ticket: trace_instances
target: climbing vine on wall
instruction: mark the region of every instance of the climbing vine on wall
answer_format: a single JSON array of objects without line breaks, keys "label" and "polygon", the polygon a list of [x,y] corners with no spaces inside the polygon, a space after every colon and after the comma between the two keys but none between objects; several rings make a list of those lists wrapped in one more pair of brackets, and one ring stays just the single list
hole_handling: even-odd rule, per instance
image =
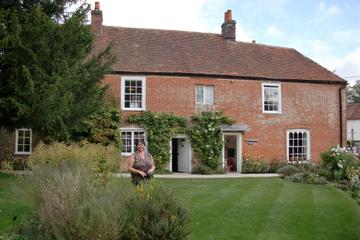
[{"label": "climbing vine on wall", "polygon": [[186,118],[164,113],[144,112],[140,115],[133,115],[129,116],[128,121],[131,123],[137,123],[146,130],[146,134],[148,145],[148,150],[153,156],[157,169],[160,170],[164,167],[165,164],[169,162],[170,158],[170,146],[169,142],[173,136],[179,133],[183,133],[185,128],[186,122]]},{"label": "climbing vine on wall", "polygon": [[191,117],[193,125],[192,127],[186,129],[186,133],[190,138],[192,148],[197,158],[201,164],[207,166],[213,170],[217,169],[220,163],[220,159],[223,147],[222,133],[220,125],[225,124],[231,124],[233,121],[219,112],[205,112]]}]

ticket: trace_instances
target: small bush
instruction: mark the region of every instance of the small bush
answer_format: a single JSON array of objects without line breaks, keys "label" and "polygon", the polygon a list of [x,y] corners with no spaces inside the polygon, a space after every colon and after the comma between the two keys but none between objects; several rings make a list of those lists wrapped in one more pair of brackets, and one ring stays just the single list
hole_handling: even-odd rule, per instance
[{"label": "small bush", "polygon": [[161,186],[146,185],[135,188],[128,179],[121,179],[107,178],[105,182],[101,178],[102,174],[94,174],[88,167],[86,161],[69,161],[61,161],[45,164],[33,165],[32,173],[27,176],[25,180],[31,182],[35,189],[26,197],[33,197],[36,203],[36,213],[28,223],[23,225],[19,230],[16,239],[44,239],[61,240],[66,239],[89,240],[110,240],[115,239],[122,240],[161,239],[183,239],[190,233],[189,228],[187,211],[179,205],[171,191]]},{"label": "small bush", "polygon": [[198,165],[192,168],[192,174],[210,175],[213,174],[213,170],[209,167],[204,165]]},{"label": "small bush", "polygon": [[298,167],[291,165],[287,165],[289,166],[285,166],[277,170],[277,173],[282,177],[292,176],[293,175],[297,173],[300,173],[300,169]]},{"label": "small bush", "polygon": [[338,181],[342,179],[347,179],[346,172],[349,167],[358,167],[360,164],[359,160],[357,158],[352,152],[348,152],[345,148],[341,148],[339,145],[326,152],[321,153],[321,155],[323,162],[324,167],[325,167],[330,170],[331,174],[331,180],[335,180]]},{"label": "small bush", "polygon": [[65,162],[71,162],[74,164],[82,164],[88,168],[91,172],[96,173],[108,171],[115,171],[119,170],[120,164],[122,160],[119,151],[113,145],[105,146],[98,144],[82,143],[82,145],[76,144],[67,145],[63,143],[54,143],[50,145],[42,144],[37,147],[29,159],[29,163],[30,167],[46,165],[50,163],[54,166],[56,166]]},{"label": "small bush", "polygon": [[327,180],[323,177],[317,175],[317,174],[306,172],[302,172],[304,173],[296,173],[292,175],[287,176],[283,179],[294,182],[299,182],[303,183],[312,184],[322,185],[327,183]]},{"label": "small bush", "polygon": [[173,192],[167,188],[163,187],[164,186],[145,184],[147,185],[140,185],[134,189],[136,194],[127,200],[126,209],[127,209],[128,223],[126,234],[124,239],[154,239],[152,240],[161,239],[167,239],[172,240],[183,239],[190,233],[188,217],[187,213],[184,208],[180,207],[177,202]]},{"label": "small bush", "polygon": [[285,165],[287,165],[287,163],[280,161],[276,161],[270,162],[263,159],[254,159],[249,157],[245,157],[243,160],[242,165],[242,172],[245,173],[273,173],[277,172],[277,170]]}]

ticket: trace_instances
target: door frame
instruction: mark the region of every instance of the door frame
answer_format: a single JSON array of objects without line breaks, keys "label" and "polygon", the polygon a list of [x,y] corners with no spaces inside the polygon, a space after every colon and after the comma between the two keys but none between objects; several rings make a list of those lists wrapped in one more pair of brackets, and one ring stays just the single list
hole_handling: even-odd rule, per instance
[{"label": "door frame", "polygon": [[236,159],[236,172],[242,173],[242,133],[240,132],[223,132],[222,137],[223,142],[222,157],[222,166],[224,169],[225,165],[225,136],[236,136],[236,155],[235,153]]},{"label": "door frame", "polygon": [[169,169],[172,173],[173,172],[172,165],[172,139],[182,139],[182,138],[189,143],[190,147],[189,146],[189,151],[188,155],[189,159],[189,168],[191,173],[192,165],[192,147],[189,141],[189,137],[185,134],[179,134],[172,137],[169,142],[170,146],[170,150],[169,152],[170,154]]}]

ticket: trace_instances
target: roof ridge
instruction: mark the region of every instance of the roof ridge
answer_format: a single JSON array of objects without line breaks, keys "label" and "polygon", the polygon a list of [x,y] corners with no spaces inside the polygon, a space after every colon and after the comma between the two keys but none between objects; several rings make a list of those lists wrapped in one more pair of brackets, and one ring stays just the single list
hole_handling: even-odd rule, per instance
[{"label": "roof ridge", "polygon": [[[104,27],[119,29],[132,29],[137,30],[154,31],[173,32],[191,33],[205,35],[212,35],[221,37],[222,35],[219,33],[203,32],[184,30],[165,29],[149,28],[127,27],[117,26],[112,26],[104,25]],[[243,44],[247,44],[252,46],[256,45],[257,46],[263,47],[276,48],[290,50],[296,50],[293,48],[289,47],[285,47],[272,45],[261,43],[257,43],[242,41],[236,40],[234,41],[228,41],[230,42]]]},{"label": "roof ridge", "polygon": [[115,26],[111,26],[103,25],[103,27],[115,28],[124,29],[134,29],[138,30],[153,31],[159,31],[176,32],[190,33],[201,34],[212,35],[221,36],[221,34],[216,33],[204,32],[190,31],[186,30],[182,30],[166,29],[147,28],[129,27]]}]

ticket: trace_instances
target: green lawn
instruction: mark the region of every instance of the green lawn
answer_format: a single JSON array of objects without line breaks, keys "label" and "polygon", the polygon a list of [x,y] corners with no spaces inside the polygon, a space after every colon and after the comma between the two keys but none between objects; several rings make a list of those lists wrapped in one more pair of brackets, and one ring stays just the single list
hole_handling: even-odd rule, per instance
[{"label": "green lawn", "polygon": [[360,240],[360,207],[349,197],[343,192],[329,186],[319,186],[288,182],[275,178],[243,178],[239,179],[208,179],[180,180],[176,179],[158,180],[175,189],[177,197],[190,209],[192,221],[192,232],[191,239],[207,239],[262,239],[267,240],[298,239],[304,240],[308,239],[325,240]]},{"label": "green lawn", "polygon": [[[322,239],[330,240],[334,239],[355,240],[360,240],[360,207],[343,192],[329,186],[318,186],[287,182],[277,178],[241,178],[239,179],[157,179],[157,181],[174,189],[177,197],[190,211],[192,232],[190,239],[198,240],[203,239],[209,240],[214,239],[220,240],[237,239],[255,239],[278,240],[287,239],[291,240]],[[11,231],[13,216],[19,216],[16,222],[21,221],[34,209],[32,203],[13,192],[11,187],[25,183],[15,177],[0,174],[0,234]]]},{"label": "green lawn", "polygon": [[[0,238],[3,233],[12,231],[14,225],[25,220],[28,215],[32,212],[33,208],[33,204],[28,200],[23,198],[21,193],[22,192],[18,190],[25,186],[20,186],[24,184],[24,181],[20,181],[20,177],[16,177],[12,175],[8,175],[0,173]],[[16,218],[14,222],[14,217]]]}]

